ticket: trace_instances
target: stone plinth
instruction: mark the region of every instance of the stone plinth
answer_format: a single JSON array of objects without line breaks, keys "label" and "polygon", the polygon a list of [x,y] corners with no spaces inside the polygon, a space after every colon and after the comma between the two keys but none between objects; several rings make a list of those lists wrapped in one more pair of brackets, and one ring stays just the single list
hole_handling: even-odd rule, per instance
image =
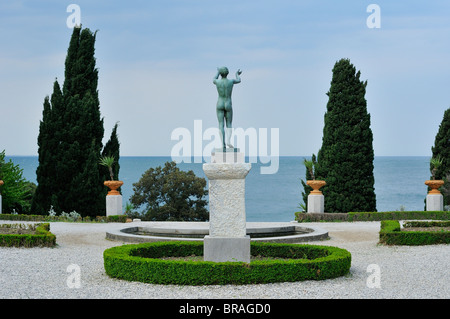
[{"label": "stone plinth", "polygon": [[203,169],[209,181],[209,207],[210,211],[209,222],[209,236],[206,236],[204,242],[204,259],[208,261],[214,261],[218,262],[227,261],[239,261],[250,262],[250,239],[246,234],[245,193],[245,179],[251,168],[251,163],[244,163],[244,154],[240,153],[238,149],[225,149],[228,151],[214,151],[211,157],[211,163],[207,163],[203,164]]},{"label": "stone plinth", "polygon": [[443,211],[443,195],[441,194],[428,194],[426,198],[426,210],[429,211]]},{"label": "stone plinth", "polygon": [[222,148],[217,149],[217,148],[213,150],[211,157],[211,163],[244,163],[244,159],[245,159],[244,153],[239,152],[239,149],[235,148],[228,148],[220,149]]},{"label": "stone plinth", "polygon": [[106,216],[117,215],[122,215],[122,195],[107,195],[106,198]]},{"label": "stone plinth", "polygon": [[250,263],[250,243],[251,241],[250,236],[247,235],[243,237],[218,237],[204,236],[204,261],[225,262],[241,262]]},{"label": "stone plinth", "polygon": [[308,197],[307,212],[310,213],[324,213],[324,195],[313,195],[311,193]]}]

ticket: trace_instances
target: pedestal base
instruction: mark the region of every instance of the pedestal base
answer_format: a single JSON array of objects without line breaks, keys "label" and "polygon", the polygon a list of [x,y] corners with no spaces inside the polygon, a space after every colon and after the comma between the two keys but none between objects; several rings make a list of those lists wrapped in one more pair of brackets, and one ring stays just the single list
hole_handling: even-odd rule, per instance
[{"label": "pedestal base", "polygon": [[307,212],[310,213],[324,213],[324,195],[308,195],[308,203]]},{"label": "pedestal base", "polygon": [[443,195],[441,194],[428,194],[426,198],[426,210],[429,211],[443,211]]},{"label": "pedestal base", "polygon": [[106,216],[117,215],[122,215],[122,195],[107,195],[106,198]]},{"label": "pedestal base", "polygon": [[211,156],[211,163],[243,163],[245,159],[244,157],[244,153],[241,153],[239,149],[237,148],[221,148],[219,149],[214,149]]},{"label": "pedestal base", "polygon": [[204,236],[204,261],[223,262],[241,262],[250,263],[250,236],[246,235],[248,236],[242,237],[218,237]]}]

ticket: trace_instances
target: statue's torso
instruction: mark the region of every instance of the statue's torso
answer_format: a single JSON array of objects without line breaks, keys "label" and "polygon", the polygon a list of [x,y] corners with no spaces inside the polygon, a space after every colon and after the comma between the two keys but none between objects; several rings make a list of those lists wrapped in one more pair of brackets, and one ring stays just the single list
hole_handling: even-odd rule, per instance
[{"label": "statue's torso", "polygon": [[231,99],[231,97],[233,86],[233,81],[228,79],[219,79],[221,80],[216,80],[215,82],[219,96],[219,98],[226,99]]}]

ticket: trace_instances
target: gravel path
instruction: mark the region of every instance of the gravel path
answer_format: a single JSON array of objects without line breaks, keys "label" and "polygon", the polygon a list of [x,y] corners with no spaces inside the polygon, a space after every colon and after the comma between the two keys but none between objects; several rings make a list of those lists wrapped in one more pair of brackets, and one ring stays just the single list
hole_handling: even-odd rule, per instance
[{"label": "gravel path", "polygon": [[[273,299],[326,298],[350,298],[354,299],[377,298],[389,299],[398,298],[406,299],[419,298],[450,299],[450,245],[412,246],[388,246],[377,245],[380,222],[328,223],[308,223],[329,231],[330,240],[308,243],[313,244],[335,246],[346,249],[352,253],[352,266],[349,274],[343,277],[322,281],[308,281],[292,283],[279,283],[259,285],[192,286],[156,285],[112,279],[105,274],[103,266],[103,251],[107,248],[123,244],[105,239],[105,234],[108,230],[124,228],[124,224],[115,223],[101,224],[68,223],[58,222],[50,224],[50,231],[56,235],[58,247],[54,248],[14,248],[0,247],[0,298],[65,299],[79,298],[88,299],[94,298],[107,299],[113,298],[204,299],[219,299],[240,298],[251,299],[266,298]],[[79,270],[80,282],[79,288],[73,279]],[[379,281],[375,281],[376,269],[380,271]]]}]

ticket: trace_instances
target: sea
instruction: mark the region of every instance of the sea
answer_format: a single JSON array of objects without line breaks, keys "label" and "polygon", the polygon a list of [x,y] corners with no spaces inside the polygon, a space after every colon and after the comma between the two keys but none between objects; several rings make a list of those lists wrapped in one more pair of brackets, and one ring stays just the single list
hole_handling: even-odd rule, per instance
[{"label": "sea", "polygon": [[[272,174],[263,174],[264,169],[273,164],[251,160],[252,167],[245,180],[246,202],[246,217],[248,222],[287,222],[295,220],[295,212],[301,211],[303,187],[300,180],[305,179],[304,157],[310,160],[310,156],[281,156],[278,160],[278,170]],[[423,211],[425,206],[424,200],[427,192],[427,186],[423,183],[430,178],[429,163],[430,157],[422,156],[375,156],[374,163],[375,191],[378,211],[414,210]],[[133,186],[150,167],[164,166],[164,162],[171,161],[171,157],[144,157],[122,156],[120,160],[120,166],[119,179],[125,183],[122,187],[123,204],[125,205],[133,194]],[[36,171],[38,164],[38,156],[6,156],[6,160],[10,159],[23,170],[23,177],[36,184]],[[197,163],[193,159],[188,162],[182,162],[177,164],[180,169],[187,171],[191,170],[198,176],[207,179],[202,168],[202,162]]]}]

